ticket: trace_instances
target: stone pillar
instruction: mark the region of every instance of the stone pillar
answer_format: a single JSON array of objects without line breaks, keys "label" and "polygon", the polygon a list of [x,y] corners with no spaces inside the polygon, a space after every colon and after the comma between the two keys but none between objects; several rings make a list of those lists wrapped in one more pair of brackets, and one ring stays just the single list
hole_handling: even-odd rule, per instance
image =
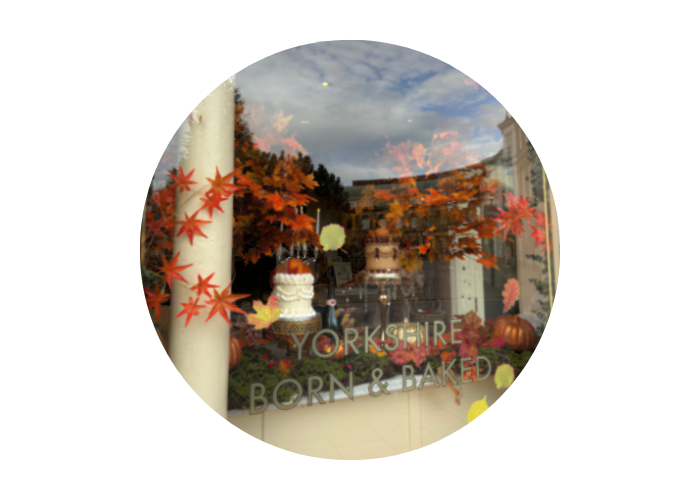
[{"label": "stone pillar", "polygon": [[[190,386],[205,402],[222,416],[227,415],[229,326],[219,314],[205,322],[212,306],[207,305],[185,325],[186,316],[176,317],[183,309],[182,303],[187,303],[189,298],[197,299],[197,294],[189,288],[197,283],[197,276],[204,278],[215,272],[210,283],[218,286],[221,293],[231,280],[233,199],[229,198],[220,204],[225,213],[214,210],[211,218],[204,209],[196,216],[200,220],[212,220],[210,224],[202,225],[201,229],[207,237],[195,235],[192,245],[186,233],[174,237],[173,256],[180,253],[177,266],[194,264],[179,273],[189,284],[174,280],[171,299],[170,356],[177,369]],[[190,180],[196,182],[189,190],[181,193],[176,188],[175,203],[175,222],[185,220],[185,211],[191,217],[202,204],[199,200],[210,187],[207,178],[215,179],[217,166],[222,177],[232,172],[234,167],[234,125],[235,121],[234,82],[232,77],[211,92],[194,110],[180,129],[180,147],[179,162],[185,175],[195,170]],[[203,294],[198,303],[203,306],[208,298]],[[182,226],[175,226],[176,236]]]}]

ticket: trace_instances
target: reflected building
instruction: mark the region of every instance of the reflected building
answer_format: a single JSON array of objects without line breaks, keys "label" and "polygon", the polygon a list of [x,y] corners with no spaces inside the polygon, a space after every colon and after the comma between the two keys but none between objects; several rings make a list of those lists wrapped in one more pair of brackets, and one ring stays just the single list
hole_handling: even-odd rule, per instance
[{"label": "reflected building", "polygon": [[[546,265],[526,256],[545,255],[541,247],[536,248],[528,226],[520,237],[496,238],[481,241],[483,250],[498,257],[498,269],[486,269],[473,258],[455,259],[449,262],[439,258],[432,262],[425,260],[413,283],[421,289],[414,291],[411,321],[423,320],[420,313],[424,312],[433,319],[447,320],[451,317],[474,311],[482,318],[495,318],[503,313],[503,288],[508,279],[516,278],[521,286],[519,312],[536,326],[542,326],[540,300],[549,303],[548,290],[543,294],[538,292],[535,282],[552,280],[552,289],[556,287],[559,254],[557,220],[551,191],[547,185],[547,208],[552,230],[553,261],[550,266],[554,271],[549,277]],[[498,216],[498,209],[505,209],[504,193],[510,192],[533,199],[538,193],[541,199],[542,189],[533,183],[542,182],[541,175],[532,175],[536,166],[528,139],[512,116],[508,114],[499,126],[503,136],[503,147],[498,153],[481,161],[490,173],[489,178],[499,180],[501,187],[492,198],[481,203],[480,211],[489,218]],[[353,181],[345,190],[349,193],[350,212],[326,210],[321,203],[321,226],[335,222],[345,228],[347,237],[344,249],[348,254],[333,253],[330,258],[351,262],[353,274],[364,268],[364,239],[369,231],[377,228],[377,221],[390,211],[387,200],[363,200],[362,191],[372,184],[378,189],[385,189],[407,181],[405,177]],[[414,238],[420,245],[425,243],[425,225],[440,224],[439,215],[426,220],[404,221],[410,229],[402,233],[403,237]],[[434,187],[438,192],[440,179],[455,174],[454,170],[412,177],[421,194]],[[536,207],[544,212],[544,200],[537,199]],[[401,321],[401,316],[392,314],[392,320]]]}]

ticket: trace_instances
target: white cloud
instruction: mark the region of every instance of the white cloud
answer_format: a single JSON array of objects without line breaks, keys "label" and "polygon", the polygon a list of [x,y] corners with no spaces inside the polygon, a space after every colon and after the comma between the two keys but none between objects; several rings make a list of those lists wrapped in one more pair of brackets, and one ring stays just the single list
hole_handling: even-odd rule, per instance
[{"label": "white cloud", "polygon": [[[346,183],[376,174],[375,152],[386,144],[388,135],[393,144],[408,140],[429,144],[434,132],[457,130],[461,140],[468,140],[467,149],[485,157],[495,153],[500,147],[500,132],[496,126],[506,116],[503,107],[484,90],[464,83],[467,76],[437,59],[403,47],[373,42],[342,41],[318,43],[288,50],[268,57],[246,68],[236,75],[236,83],[248,105],[255,103],[265,105],[265,114],[268,118],[282,109],[285,116],[295,115],[289,124],[289,135],[296,133],[296,138],[309,153],[316,164],[323,163]],[[454,109],[469,110],[464,116],[451,116]]]}]

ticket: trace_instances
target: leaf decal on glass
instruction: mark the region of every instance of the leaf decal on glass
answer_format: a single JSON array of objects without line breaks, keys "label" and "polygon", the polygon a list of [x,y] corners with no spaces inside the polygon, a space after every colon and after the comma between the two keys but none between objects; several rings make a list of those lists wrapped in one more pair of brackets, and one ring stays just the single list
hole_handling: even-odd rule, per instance
[{"label": "leaf decal on glass", "polygon": [[503,364],[497,367],[494,377],[497,389],[508,388],[512,383],[514,379],[514,371],[512,366],[508,364]]},{"label": "leaf decal on glass", "polygon": [[506,283],[503,290],[502,294],[504,298],[504,306],[503,313],[506,313],[515,303],[519,297],[520,289],[518,281],[514,278],[510,278]]},{"label": "leaf decal on glass", "polygon": [[486,395],[484,398],[473,403],[469,408],[467,418],[469,424],[488,409],[488,406],[486,402]]},{"label": "leaf decal on glass", "polygon": [[320,239],[324,251],[330,251],[339,249],[344,245],[346,236],[344,228],[337,224],[331,224],[324,227],[321,232]]},{"label": "leaf decal on glass", "polygon": [[274,295],[271,295],[267,304],[264,305],[261,301],[253,301],[253,307],[256,312],[255,314],[246,314],[249,324],[253,325],[254,329],[259,330],[267,328],[279,318],[281,311],[277,306],[278,300]]}]

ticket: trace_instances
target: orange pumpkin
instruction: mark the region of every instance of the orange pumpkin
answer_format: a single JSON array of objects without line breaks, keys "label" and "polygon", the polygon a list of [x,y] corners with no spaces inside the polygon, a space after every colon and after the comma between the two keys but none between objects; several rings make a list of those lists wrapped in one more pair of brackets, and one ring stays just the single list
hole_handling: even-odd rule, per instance
[{"label": "orange pumpkin", "polygon": [[517,351],[530,350],[535,346],[536,338],[534,328],[528,321],[516,315],[502,315],[497,318],[494,324],[494,333],[498,336],[504,337],[505,345]]},{"label": "orange pumpkin", "polygon": [[233,369],[241,362],[242,354],[242,344],[240,339],[238,336],[230,335],[229,356],[229,370]]}]

